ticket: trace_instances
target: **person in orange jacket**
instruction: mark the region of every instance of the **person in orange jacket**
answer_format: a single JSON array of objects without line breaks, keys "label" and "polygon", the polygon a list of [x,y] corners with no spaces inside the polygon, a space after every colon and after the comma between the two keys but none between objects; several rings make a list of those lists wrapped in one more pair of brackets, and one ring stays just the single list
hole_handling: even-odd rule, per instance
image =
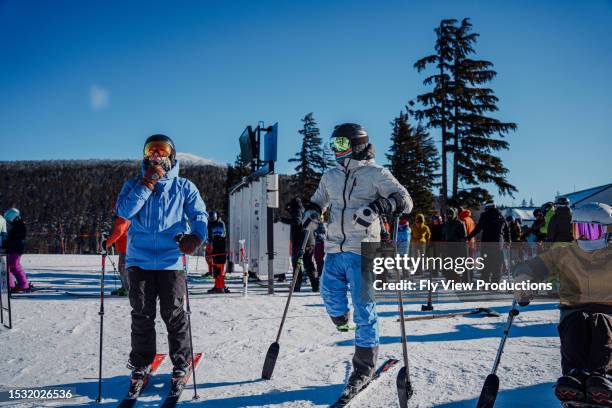
[{"label": "person in orange jacket", "polygon": [[118,216],[116,216],[113,230],[106,241],[106,250],[109,251],[113,244],[114,244],[119,257],[118,264],[119,275],[122,283],[122,287],[116,290],[111,292],[111,294],[116,295],[127,296],[129,291],[129,282],[125,266],[126,266],[127,238],[130,221]]},{"label": "person in orange jacket", "polygon": [[[469,235],[474,229],[476,224],[475,223],[471,216],[472,215],[470,210],[468,209],[462,209],[459,214],[459,219],[465,224],[466,228],[466,233]],[[475,243],[475,239],[474,237],[469,240],[470,245],[471,247]]]}]

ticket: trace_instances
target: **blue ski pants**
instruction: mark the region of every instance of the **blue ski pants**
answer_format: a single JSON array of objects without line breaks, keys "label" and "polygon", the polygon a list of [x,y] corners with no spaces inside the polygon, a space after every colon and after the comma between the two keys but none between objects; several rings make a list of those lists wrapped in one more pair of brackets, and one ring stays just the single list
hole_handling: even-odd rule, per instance
[{"label": "blue ski pants", "polygon": [[348,252],[326,254],[320,290],[328,314],[332,317],[346,316],[349,312],[348,297],[348,291],[350,290],[354,310],[352,319],[356,325],[355,344],[360,347],[370,348],[379,345],[379,332],[375,300],[366,294],[367,288],[362,287],[364,283],[361,276],[361,256],[357,254]]}]

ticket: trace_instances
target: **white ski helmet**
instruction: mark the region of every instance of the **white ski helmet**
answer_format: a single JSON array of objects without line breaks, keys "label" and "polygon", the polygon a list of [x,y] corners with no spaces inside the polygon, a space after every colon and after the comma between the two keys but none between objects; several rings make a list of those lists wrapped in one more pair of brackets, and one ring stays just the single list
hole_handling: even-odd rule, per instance
[{"label": "white ski helmet", "polygon": [[608,240],[607,236],[612,228],[612,207],[606,204],[594,202],[590,202],[579,206],[575,209],[572,215],[572,222],[574,226],[574,234],[579,245],[583,250],[590,251],[605,248]]},{"label": "white ski helmet", "polygon": [[20,217],[20,211],[16,208],[10,208],[4,212],[4,217],[8,223],[12,222],[16,219]]}]

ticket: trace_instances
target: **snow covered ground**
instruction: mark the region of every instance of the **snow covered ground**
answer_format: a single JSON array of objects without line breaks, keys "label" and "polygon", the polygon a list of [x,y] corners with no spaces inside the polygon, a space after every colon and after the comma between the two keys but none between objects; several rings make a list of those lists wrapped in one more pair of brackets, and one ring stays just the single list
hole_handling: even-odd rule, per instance
[{"label": "snow covered ground", "polygon": [[[265,406],[282,407],[327,406],[335,400],[349,374],[354,333],[338,333],[326,315],[320,296],[307,289],[293,298],[273,379],[265,382],[260,377],[266,350],[275,337],[287,294],[286,286],[273,296],[267,295],[264,287],[252,285],[248,298],[242,298],[238,280],[229,286],[236,291],[229,295],[192,295],[194,349],[205,354],[197,372],[200,401],[191,403],[192,390],[187,389],[181,398],[185,406],[220,408]],[[104,325],[104,401],[96,405],[99,322],[97,298],[82,298],[64,295],[65,290],[94,294],[98,289],[100,256],[25,255],[22,262],[35,286],[58,288],[58,293],[36,293],[12,299],[14,329],[0,328],[0,391],[20,387],[75,387],[79,397],[69,402],[4,403],[0,406],[38,407],[43,406],[115,406],[127,390],[128,371],[125,367],[129,350],[130,312],[127,298],[107,298]],[[450,301],[435,304],[436,312],[468,311],[477,306],[494,308],[501,313],[501,317],[465,317],[407,322],[411,374],[415,391],[410,407],[458,408],[475,406],[484,380],[492,365],[511,301],[509,297],[499,301],[475,304]],[[496,407],[558,407],[551,388],[560,370],[559,342],[555,326],[559,315],[555,301],[535,303],[522,311],[512,329],[498,373],[501,385]],[[381,331],[380,361],[391,356],[402,359],[397,307],[393,297],[384,297],[379,304]],[[397,407],[395,384],[398,365],[359,396],[351,407]],[[157,407],[168,390],[170,363],[166,360],[137,407]],[[167,352],[166,329],[158,316],[158,351]],[[409,298],[405,305],[409,315],[421,314],[422,299]],[[203,259],[191,258],[190,268],[200,273],[205,269]],[[115,283],[112,266],[108,265],[107,289],[113,289]],[[194,283],[197,289],[207,289],[212,283]]]}]

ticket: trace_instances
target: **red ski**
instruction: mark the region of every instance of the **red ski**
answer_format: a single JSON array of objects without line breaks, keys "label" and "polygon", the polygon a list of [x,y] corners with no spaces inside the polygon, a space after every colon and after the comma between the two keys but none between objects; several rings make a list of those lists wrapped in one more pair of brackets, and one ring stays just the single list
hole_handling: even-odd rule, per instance
[{"label": "red ski", "polygon": [[138,397],[142,394],[142,392],[148,383],[150,379],[155,373],[164,360],[167,354],[156,354],[153,361],[149,366],[148,372],[145,378],[143,379],[142,384],[131,384],[127,396],[122,400],[118,406],[118,408],[130,408],[134,406]]},{"label": "red ski", "polygon": [[192,374],[194,369],[197,369],[197,366],[201,359],[203,354],[201,353],[196,353],[194,356],[194,364],[189,364],[188,371],[185,376],[183,376],[179,383],[173,385],[161,408],[170,408],[175,407],[178,402],[180,397]]}]

